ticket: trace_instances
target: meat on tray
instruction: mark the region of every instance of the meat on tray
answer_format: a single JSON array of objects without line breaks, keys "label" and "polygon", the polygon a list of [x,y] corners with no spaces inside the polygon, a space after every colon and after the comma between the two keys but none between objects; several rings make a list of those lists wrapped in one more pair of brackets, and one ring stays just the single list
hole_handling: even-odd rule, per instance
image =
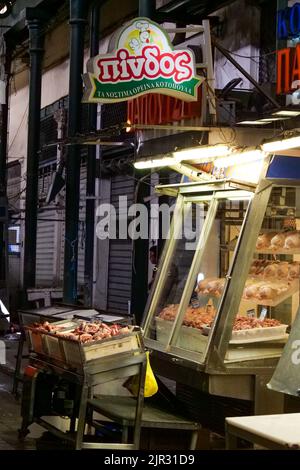
[{"label": "meat on tray", "polygon": [[280,326],[281,324],[278,320],[274,319],[269,319],[269,318],[262,320],[256,318],[243,316],[237,316],[234,323],[233,330],[234,331],[249,329],[260,328],[264,328]]},{"label": "meat on tray", "polygon": [[[216,311],[211,300],[203,307],[196,307],[196,308],[189,306],[186,311],[184,317],[183,321],[183,325],[187,326],[191,326],[200,329],[212,321],[215,315]],[[167,306],[160,312],[159,317],[164,320],[170,321],[174,321],[176,317],[178,312],[179,304],[171,304]]]},{"label": "meat on tray", "polygon": [[94,322],[81,322],[76,328],[71,331],[61,331],[64,329],[64,325],[60,326],[47,323],[49,322],[45,322],[42,324],[34,324],[35,329],[39,330],[42,332],[48,332],[53,333],[59,336],[83,343],[89,343],[89,342],[102,340],[107,338],[111,338],[119,335],[129,333],[129,328],[115,324],[110,326],[100,321]]},{"label": "meat on tray", "polygon": [[41,324],[42,323],[35,322],[32,326],[36,329],[42,332],[48,332],[55,333],[63,329],[63,327],[61,326],[52,324],[47,321],[46,321]]},{"label": "meat on tray", "polygon": [[[207,312],[208,303],[205,307],[197,308],[188,307],[183,320],[183,325],[199,329],[202,329],[207,326],[211,327],[213,323],[216,311],[213,307],[213,311]],[[262,320],[257,318],[250,317],[239,315],[237,315],[234,322],[233,331],[253,329],[256,328],[268,328],[282,325],[279,320],[267,318]],[[174,321],[177,314],[179,305],[177,304],[171,304],[163,309],[159,314],[159,318],[170,321]]]}]

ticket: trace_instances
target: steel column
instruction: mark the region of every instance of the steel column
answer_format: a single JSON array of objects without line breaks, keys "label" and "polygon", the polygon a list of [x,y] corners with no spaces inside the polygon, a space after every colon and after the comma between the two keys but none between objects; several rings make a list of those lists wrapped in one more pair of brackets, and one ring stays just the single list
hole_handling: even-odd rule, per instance
[{"label": "steel column", "polygon": [[[85,267],[84,278],[85,284],[84,299],[84,303],[87,307],[92,306],[93,298],[93,269],[94,247],[95,213],[95,188],[96,166],[96,157],[97,147],[89,145],[88,148],[87,173],[87,187],[86,192],[87,196],[86,205],[86,232],[85,255]],[[91,12],[91,17],[90,52],[90,57],[94,57],[99,53],[100,19],[100,7],[99,2],[93,5]],[[89,104],[89,131],[94,133],[97,129],[97,104]]]},{"label": "steel column", "polygon": [[39,19],[28,19],[29,37],[30,71],[29,98],[28,133],[27,162],[26,200],[25,213],[25,239],[24,262],[24,279],[23,284],[25,292],[27,288],[34,287],[36,279],[36,251],[37,229],[38,195],[38,177],[39,161],[40,139],[40,120],[41,98],[42,68],[42,63],[44,51],[44,40],[42,32],[41,23]]},{"label": "steel column", "polygon": [[[8,132],[9,95],[10,87],[11,65],[11,47],[7,40],[5,42],[6,51],[5,56],[5,77],[2,77],[6,80],[5,103],[1,104],[1,118],[0,141],[0,191],[1,205],[7,207],[7,154]],[[8,298],[8,255],[7,232],[7,222],[1,220],[0,225],[0,287],[3,299],[7,304]]]},{"label": "steel column", "polygon": [[[78,238],[79,216],[80,186],[80,166],[81,156],[80,147],[75,145],[69,145],[66,160],[66,201],[65,224],[65,241],[64,264],[64,290],[63,297],[65,303],[74,304],[77,300],[77,280],[78,258]],[[75,137],[81,128],[81,116],[82,80],[84,53],[84,36],[86,23],[87,9],[87,4],[86,0],[70,0],[70,15],[71,37],[70,64],[69,93],[68,134],[69,138]]]},{"label": "steel column", "polygon": [[142,17],[153,18],[156,8],[156,1],[154,0],[139,0],[139,16]]},{"label": "steel column", "polygon": [[[135,317],[138,324],[141,322],[146,303],[147,303],[148,291],[148,267],[149,245],[149,240],[138,239],[133,242],[134,246],[134,252],[132,280],[131,312]],[[147,172],[143,173],[139,172],[140,178],[139,182],[137,183],[136,198],[135,202],[139,204],[144,204],[144,200],[150,196],[150,187],[145,180]],[[150,18],[154,16],[156,2],[153,0],[139,0],[139,16]]]}]

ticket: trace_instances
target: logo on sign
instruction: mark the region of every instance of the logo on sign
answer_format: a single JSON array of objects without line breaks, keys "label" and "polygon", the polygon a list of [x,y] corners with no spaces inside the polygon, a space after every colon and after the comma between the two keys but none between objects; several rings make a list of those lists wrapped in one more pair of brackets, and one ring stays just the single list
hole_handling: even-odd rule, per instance
[{"label": "logo on sign", "polygon": [[84,102],[115,102],[126,101],[132,98],[149,93],[159,93],[169,95],[187,101],[197,101],[197,88],[204,81],[204,77],[198,77],[195,72],[195,60],[193,52],[189,49],[183,50],[173,50],[172,46],[166,33],[155,23],[146,18],[137,18],[124,28],[121,32],[114,52],[92,58],[87,65],[87,72],[84,76],[85,88]]}]

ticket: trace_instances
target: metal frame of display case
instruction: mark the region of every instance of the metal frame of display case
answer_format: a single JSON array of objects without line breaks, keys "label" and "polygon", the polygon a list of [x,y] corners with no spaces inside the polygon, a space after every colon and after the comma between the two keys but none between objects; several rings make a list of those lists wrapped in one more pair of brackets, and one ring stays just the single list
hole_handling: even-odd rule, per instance
[{"label": "metal frame of display case", "polygon": [[[211,201],[199,239],[198,244],[179,305],[178,313],[172,326],[168,342],[164,346],[156,340],[147,337],[154,316],[154,312],[174,250],[177,227],[176,222],[171,225],[170,238],[163,251],[158,272],[145,311],[143,327],[145,332],[145,345],[153,351],[152,360],[155,370],[162,375],[211,394],[254,401],[256,413],[282,410],[283,398],[271,392],[272,400],[268,399],[270,392],[266,386],[280,355],[275,357],[242,360],[238,362],[226,363],[225,359],[232,333],[235,316],[238,311],[246,281],[272,189],[277,186],[300,187],[300,180],[274,179],[266,177],[271,159],[269,156],[265,161],[258,185],[232,180],[218,180],[207,183],[191,183],[167,186],[159,186],[155,189],[160,193],[177,196],[177,204],[175,211],[181,211],[185,202]],[[229,195],[238,197],[246,192],[250,196],[250,200],[226,278],[224,289],[217,310],[216,316],[204,355],[174,346],[179,335],[184,315],[190,301],[196,275],[199,269],[209,235],[216,215],[218,200]]]}]

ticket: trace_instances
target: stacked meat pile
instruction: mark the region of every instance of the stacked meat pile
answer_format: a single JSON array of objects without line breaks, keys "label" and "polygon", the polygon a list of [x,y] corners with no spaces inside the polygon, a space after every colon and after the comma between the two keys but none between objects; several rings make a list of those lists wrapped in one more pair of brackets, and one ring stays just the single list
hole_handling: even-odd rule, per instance
[{"label": "stacked meat pile", "polygon": [[87,343],[101,340],[117,336],[123,334],[129,333],[129,327],[122,327],[116,324],[110,326],[100,321],[93,322],[81,322],[76,328],[71,331],[61,331],[65,328],[62,326],[58,326],[47,323],[39,324],[35,327],[40,331],[54,333],[58,336],[64,337],[75,341],[79,341],[82,343]]},{"label": "stacked meat pile", "polygon": [[300,248],[300,231],[289,231],[281,233],[270,232],[259,235],[256,245],[257,250],[269,249],[275,252],[281,249],[291,250],[292,251]]},{"label": "stacked meat pile", "polygon": [[241,316],[238,315],[235,320],[233,328],[233,331],[237,331],[242,330],[258,328],[266,328],[279,326],[282,324],[278,321],[279,320],[266,318],[267,319],[262,320],[255,318],[251,317]]},{"label": "stacked meat pile", "polygon": [[[199,308],[188,307],[184,316],[183,325],[201,329],[205,326],[209,324],[213,321],[216,311],[211,301],[204,307],[197,307]],[[166,307],[160,312],[159,317],[164,320],[170,321],[174,321],[178,312],[179,304],[171,304]]]},{"label": "stacked meat pile", "polygon": [[262,260],[255,260],[252,264],[249,272],[250,276],[257,276],[261,278],[269,279],[286,280],[291,281],[300,277],[300,262],[284,262],[268,260]]}]

